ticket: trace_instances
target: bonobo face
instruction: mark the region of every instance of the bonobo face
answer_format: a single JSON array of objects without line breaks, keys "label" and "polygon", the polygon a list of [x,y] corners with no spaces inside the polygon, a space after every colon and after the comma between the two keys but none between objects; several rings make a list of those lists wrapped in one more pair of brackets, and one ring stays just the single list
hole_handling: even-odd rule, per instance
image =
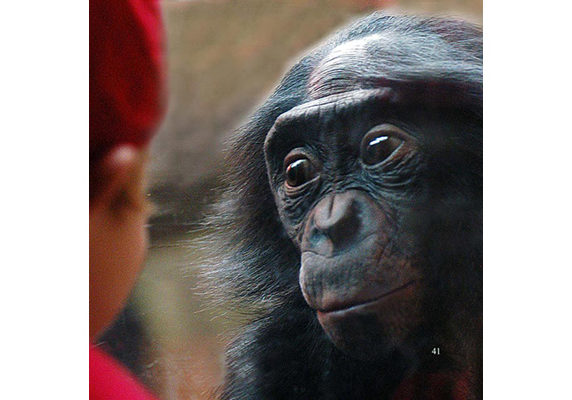
[{"label": "bonobo face", "polygon": [[397,110],[391,103],[395,93],[389,88],[375,90],[359,90],[330,96],[301,105],[280,116],[267,137],[265,148],[269,172],[279,212],[285,228],[302,254],[299,281],[305,300],[317,313],[319,321],[333,342],[341,349],[360,358],[364,358],[399,345],[419,322],[422,277],[414,261],[414,245],[399,228],[399,221],[404,216],[402,210],[408,206],[403,196],[418,190],[415,174],[423,163],[416,132],[411,132],[415,121],[410,117],[407,122],[396,122]]},{"label": "bonobo face", "polygon": [[280,216],[287,233],[300,251],[301,261],[299,284],[307,304],[316,311],[320,324],[336,346],[348,354],[361,359],[383,356],[396,349],[403,349],[415,332],[423,323],[421,305],[427,303],[426,275],[418,249],[418,240],[415,231],[417,211],[426,203],[427,190],[425,177],[427,145],[446,141],[446,135],[459,132],[453,117],[449,127],[444,127],[444,114],[433,108],[413,106],[398,88],[385,87],[377,89],[361,89],[328,96],[302,104],[281,115],[267,135],[265,149],[268,173]]}]

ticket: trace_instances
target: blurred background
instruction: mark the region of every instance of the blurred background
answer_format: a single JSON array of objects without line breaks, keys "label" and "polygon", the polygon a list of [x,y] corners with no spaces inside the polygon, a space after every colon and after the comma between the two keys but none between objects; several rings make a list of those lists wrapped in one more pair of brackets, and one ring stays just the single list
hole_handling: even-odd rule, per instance
[{"label": "blurred background", "polygon": [[460,16],[481,24],[483,0],[441,0],[433,1],[399,0],[275,0],[162,0],[165,27],[168,71],[168,111],[158,134],[153,143],[149,173],[149,196],[155,208],[149,224],[151,244],[145,268],[125,310],[100,341],[134,372],[163,400],[212,398],[223,376],[224,348],[241,324],[239,317],[223,307],[214,305],[199,287],[198,267],[201,261],[200,248],[194,245],[200,238],[196,229],[209,203],[215,200],[223,165],[222,156],[225,140],[267,96],[284,73],[306,50],[338,28],[377,9],[401,12]]}]

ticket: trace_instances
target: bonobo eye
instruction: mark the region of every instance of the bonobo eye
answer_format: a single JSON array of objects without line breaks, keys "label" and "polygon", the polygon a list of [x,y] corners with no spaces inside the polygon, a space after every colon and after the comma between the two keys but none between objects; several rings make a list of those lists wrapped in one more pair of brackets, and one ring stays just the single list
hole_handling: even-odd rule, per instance
[{"label": "bonobo eye", "polygon": [[295,187],[300,186],[316,177],[316,170],[309,158],[299,154],[286,157],[285,162],[286,168],[285,172],[286,178],[286,184],[291,187]]},{"label": "bonobo eye", "polygon": [[389,124],[383,124],[373,128],[363,137],[361,145],[361,152],[360,156],[363,162],[368,165],[374,165],[382,162],[387,159],[399,149],[404,142],[403,136],[406,135],[401,129]]}]

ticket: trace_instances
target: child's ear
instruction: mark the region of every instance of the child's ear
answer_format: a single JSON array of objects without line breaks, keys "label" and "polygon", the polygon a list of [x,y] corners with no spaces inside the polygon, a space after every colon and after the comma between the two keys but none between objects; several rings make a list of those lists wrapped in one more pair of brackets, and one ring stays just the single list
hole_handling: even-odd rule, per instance
[{"label": "child's ear", "polygon": [[123,194],[126,187],[132,177],[133,172],[137,166],[138,154],[137,150],[131,145],[120,145],[113,148],[95,165],[90,167],[90,209],[100,209],[107,208],[111,209],[116,200]]}]

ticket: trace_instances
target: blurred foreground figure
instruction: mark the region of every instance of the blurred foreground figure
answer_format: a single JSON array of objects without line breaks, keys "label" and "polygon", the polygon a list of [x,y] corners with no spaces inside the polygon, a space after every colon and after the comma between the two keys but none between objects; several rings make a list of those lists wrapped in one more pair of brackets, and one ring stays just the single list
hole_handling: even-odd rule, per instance
[{"label": "blurred foreground figure", "polygon": [[161,20],[158,2],[154,0],[90,0],[90,197],[89,201],[90,237],[90,399],[149,399],[153,398],[126,370],[101,350],[92,345],[97,337],[113,320],[122,308],[143,265],[147,241],[144,225],[147,219],[143,180],[148,144],[162,114]]}]

